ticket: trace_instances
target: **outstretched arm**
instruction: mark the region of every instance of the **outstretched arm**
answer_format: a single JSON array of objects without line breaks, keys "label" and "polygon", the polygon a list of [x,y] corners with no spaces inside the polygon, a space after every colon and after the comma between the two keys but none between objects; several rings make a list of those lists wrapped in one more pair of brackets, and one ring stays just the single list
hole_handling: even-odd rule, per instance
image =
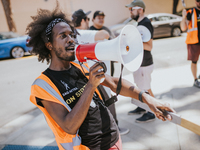
[{"label": "outstretched arm", "polygon": [[109,33],[105,30],[102,30],[98,31],[95,35],[95,41],[97,41],[107,39],[109,38]]},{"label": "outstretched arm", "polygon": [[[147,104],[152,111],[153,111],[157,118],[161,119],[161,120],[165,121],[166,119],[171,120],[171,116],[167,115],[166,117],[163,112],[166,110],[167,111],[172,112],[176,112],[168,105],[170,104],[164,103],[145,93],[143,93],[142,96],[142,101]],[[133,98],[138,100],[139,98],[139,93],[142,91],[136,87],[131,83],[128,81],[123,79],[122,81],[122,85],[121,89],[120,94],[121,95]],[[106,75],[106,77],[102,85],[109,87],[110,87],[113,92],[116,92],[117,84],[119,79],[117,78]]]}]

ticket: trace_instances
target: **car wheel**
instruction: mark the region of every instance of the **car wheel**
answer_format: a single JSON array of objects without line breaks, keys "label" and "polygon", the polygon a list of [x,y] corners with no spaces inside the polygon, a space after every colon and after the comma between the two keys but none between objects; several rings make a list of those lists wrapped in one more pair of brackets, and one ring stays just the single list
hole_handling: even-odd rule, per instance
[{"label": "car wheel", "polygon": [[15,58],[19,58],[24,56],[24,49],[21,47],[17,46],[13,48],[12,47],[11,53],[11,57]]},{"label": "car wheel", "polygon": [[178,27],[174,27],[172,30],[171,36],[176,37],[181,35],[181,29]]}]

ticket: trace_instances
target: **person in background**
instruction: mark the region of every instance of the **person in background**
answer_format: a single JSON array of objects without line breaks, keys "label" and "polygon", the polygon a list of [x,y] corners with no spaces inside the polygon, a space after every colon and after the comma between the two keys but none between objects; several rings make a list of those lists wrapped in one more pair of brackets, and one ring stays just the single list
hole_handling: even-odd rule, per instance
[{"label": "person in background", "polygon": [[[113,39],[114,38],[115,38],[114,34],[109,30],[110,29],[104,26],[104,21],[105,15],[103,11],[98,11],[100,10],[96,11],[95,12],[93,15],[93,20],[92,18],[93,25],[88,29],[93,30],[98,30],[96,31],[105,30],[109,33],[109,40]],[[113,76],[114,72],[114,61],[104,61],[104,62],[111,71],[112,72],[108,73],[109,75]],[[112,113],[115,120],[118,126],[118,122],[116,113],[115,104],[113,104],[108,107],[111,112]],[[120,135],[124,135],[128,133],[129,131],[129,129],[125,128],[119,127]],[[111,92],[109,88],[105,88],[106,92],[107,91],[109,99],[111,96]]]},{"label": "person in background", "polygon": [[[81,9],[80,9],[76,11],[75,11],[72,16],[74,24],[75,24],[75,28],[76,28],[80,35],[77,35],[78,43],[92,43],[96,42],[100,40],[104,40],[109,38],[106,33],[108,33],[107,31],[103,29],[101,30],[88,30],[89,26],[89,20],[87,16],[91,13],[91,11],[85,12]],[[109,99],[111,95],[110,94],[111,92],[109,88],[100,86],[102,92],[105,100]],[[117,124],[118,124],[118,122],[116,114],[115,104],[113,104],[108,107],[108,108],[112,114]],[[119,128],[120,134],[123,135],[128,133],[129,131],[129,129],[123,128]],[[108,65],[108,62],[104,62],[108,69],[110,66],[110,62]],[[101,33],[101,37],[100,34],[100,32]],[[91,64],[91,62],[88,63]],[[108,73],[109,75],[111,74],[109,73]],[[97,35],[98,33],[99,35]],[[88,19],[85,19],[86,18]]]},{"label": "person in background", "polygon": [[199,58],[200,52],[200,0],[195,0],[196,7],[191,9],[186,12],[185,8],[184,10],[183,8],[182,15],[182,20],[180,24],[181,28],[182,31],[186,31],[188,28],[187,34],[186,41],[188,53],[188,57],[187,59],[191,61],[191,70],[194,80],[194,86],[200,88],[200,81],[197,80],[200,79],[200,74],[197,79],[197,62]]},{"label": "person in background", "polygon": [[111,31],[110,29],[105,26],[104,25],[104,21],[105,15],[103,11],[98,11],[100,10],[96,11],[95,12],[93,15],[93,20],[92,18],[93,25],[89,27],[91,28],[88,29],[93,30],[106,30],[109,34],[109,39],[111,39],[115,38],[115,36]]},{"label": "person in background", "polygon": [[[93,15],[93,20],[92,18],[93,25],[89,27],[91,28],[88,29],[93,30],[106,30],[109,34],[109,40],[115,38],[115,36],[110,29],[105,26],[104,25],[104,21],[105,15],[103,11],[96,11]],[[114,61],[111,61],[110,68],[111,66],[111,76],[115,75],[114,74]]]},{"label": "person in background", "polygon": [[[141,66],[138,70],[133,73],[134,80],[136,84],[139,88],[149,92],[148,93],[153,97],[154,97],[154,95],[151,89],[151,74],[153,71],[154,66],[153,63],[153,58],[151,52],[153,45],[153,27],[150,20],[146,17],[145,16],[145,5],[143,1],[141,0],[134,0],[128,5],[125,6],[128,7],[131,15],[131,18],[138,22],[138,26],[141,25],[147,28],[151,34],[151,37],[149,41],[145,42],[143,42],[144,53],[143,60]],[[149,112],[147,112],[143,109],[139,107],[135,108],[137,109],[128,112],[129,115],[138,114],[143,114],[142,116],[136,119],[136,122],[141,123],[145,122],[149,122],[155,120],[155,116],[153,113]]]},{"label": "person in background", "polygon": [[91,12],[92,11],[85,12],[81,9],[80,9],[76,11],[72,14],[72,22],[74,23],[75,27],[79,34],[77,35],[77,39],[79,44],[92,43],[102,40],[108,39],[109,38],[109,34],[106,30],[94,31],[90,31],[89,28],[89,24],[90,18],[88,18],[88,16]]}]

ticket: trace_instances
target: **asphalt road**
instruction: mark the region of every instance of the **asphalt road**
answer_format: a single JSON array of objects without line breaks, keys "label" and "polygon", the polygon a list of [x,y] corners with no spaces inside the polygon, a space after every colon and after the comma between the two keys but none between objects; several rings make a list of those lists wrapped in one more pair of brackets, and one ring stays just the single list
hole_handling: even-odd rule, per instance
[{"label": "asphalt road", "polygon": [[[4,125],[26,113],[31,111],[35,109],[35,106],[29,101],[30,89],[31,85],[36,77],[38,77],[42,71],[43,71],[49,66],[45,63],[39,63],[34,55],[33,56],[25,57],[18,59],[8,59],[0,60],[0,89],[0,127],[4,126]],[[154,60],[155,68],[156,69],[167,67],[182,65],[189,63],[186,59],[187,59],[187,55],[186,44],[184,43],[186,36],[185,32],[181,37],[166,38],[158,39],[154,40],[153,44],[153,48],[152,52]]]},{"label": "asphalt road", "polygon": [[159,39],[155,39],[153,42],[153,46],[152,53],[153,56],[155,69],[159,68],[175,66],[182,65],[190,63],[191,62],[187,61],[187,47],[185,43],[186,35],[186,33],[183,33],[182,36],[178,37],[172,37]]}]

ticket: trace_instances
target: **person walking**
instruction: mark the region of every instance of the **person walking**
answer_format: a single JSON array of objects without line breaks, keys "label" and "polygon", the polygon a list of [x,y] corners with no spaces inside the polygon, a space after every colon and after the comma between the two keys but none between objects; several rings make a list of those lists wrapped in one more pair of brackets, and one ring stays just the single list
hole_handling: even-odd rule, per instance
[{"label": "person walking", "polygon": [[[150,20],[146,17],[145,16],[145,5],[143,1],[141,0],[134,0],[129,4],[125,6],[128,7],[131,15],[131,18],[138,22],[138,26],[141,25],[147,28],[151,34],[151,39],[148,40],[150,41],[144,42],[143,43],[144,53],[143,60],[141,66],[138,70],[133,73],[134,80],[137,86],[141,89],[148,91],[149,94],[154,97],[154,95],[151,89],[151,74],[153,71],[153,66],[154,68],[153,62],[153,58],[151,52],[153,45],[153,27]],[[136,119],[136,122],[140,123],[145,122],[149,122],[155,120],[155,116],[153,113],[149,112],[147,112],[143,109],[139,107],[135,108],[137,109],[128,112],[128,115],[139,114],[143,114],[142,116]]]},{"label": "person walking", "polygon": [[180,24],[182,32],[188,30],[187,33],[186,41],[185,41],[187,45],[188,55],[187,59],[191,61],[191,70],[194,80],[194,86],[200,88],[200,81],[197,80],[200,79],[200,74],[197,79],[197,63],[199,58],[200,52],[200,32],[200,0],[195,0],[196,7],[186,11],[186,9],[183,9],[182,14],[182,20]]},{"label": "person walking", "polygon": [[[33,21],[27,26],[26,33],[30,36],[30,40],[27,46],[32,47],[31,53],[38,56],[38,61],[46,61],[49,63],[49,67],[36,78],[31,87],[30,101],[40,109],[43,113],[49,126],[53,132],[58,146],[60,150],[78,149],[81,150],[104,150],[122,150],[122,144],[118,128],[109,110],[102,102],[101,95],[97,89],[103,77],[105,80],[101,84],[110,88],[114,91],[116,91],[117,85],[119,79],[106,75],[102,69],[101,62],[97,62],[89,69],[86,64],[82,67],[78,64],[73,62],[75,59],[75,41],[77,32],[72,23],[60,9],[57,1],[57,7],[52,11],[41,9],[38,10],[38,14],[32,17]],[[158,100],[142,91],[126,80],[122,80],[122,84],[120,92],[121,95],[131,97],[139,100],[147,104],[151,110],[155,113],[158,118],[164,121],[172,119],[170,115],[165,115],[163,111],[175,112],[169,105]],[[89,73],[89,76],[85,76],[85,73]]]}]

